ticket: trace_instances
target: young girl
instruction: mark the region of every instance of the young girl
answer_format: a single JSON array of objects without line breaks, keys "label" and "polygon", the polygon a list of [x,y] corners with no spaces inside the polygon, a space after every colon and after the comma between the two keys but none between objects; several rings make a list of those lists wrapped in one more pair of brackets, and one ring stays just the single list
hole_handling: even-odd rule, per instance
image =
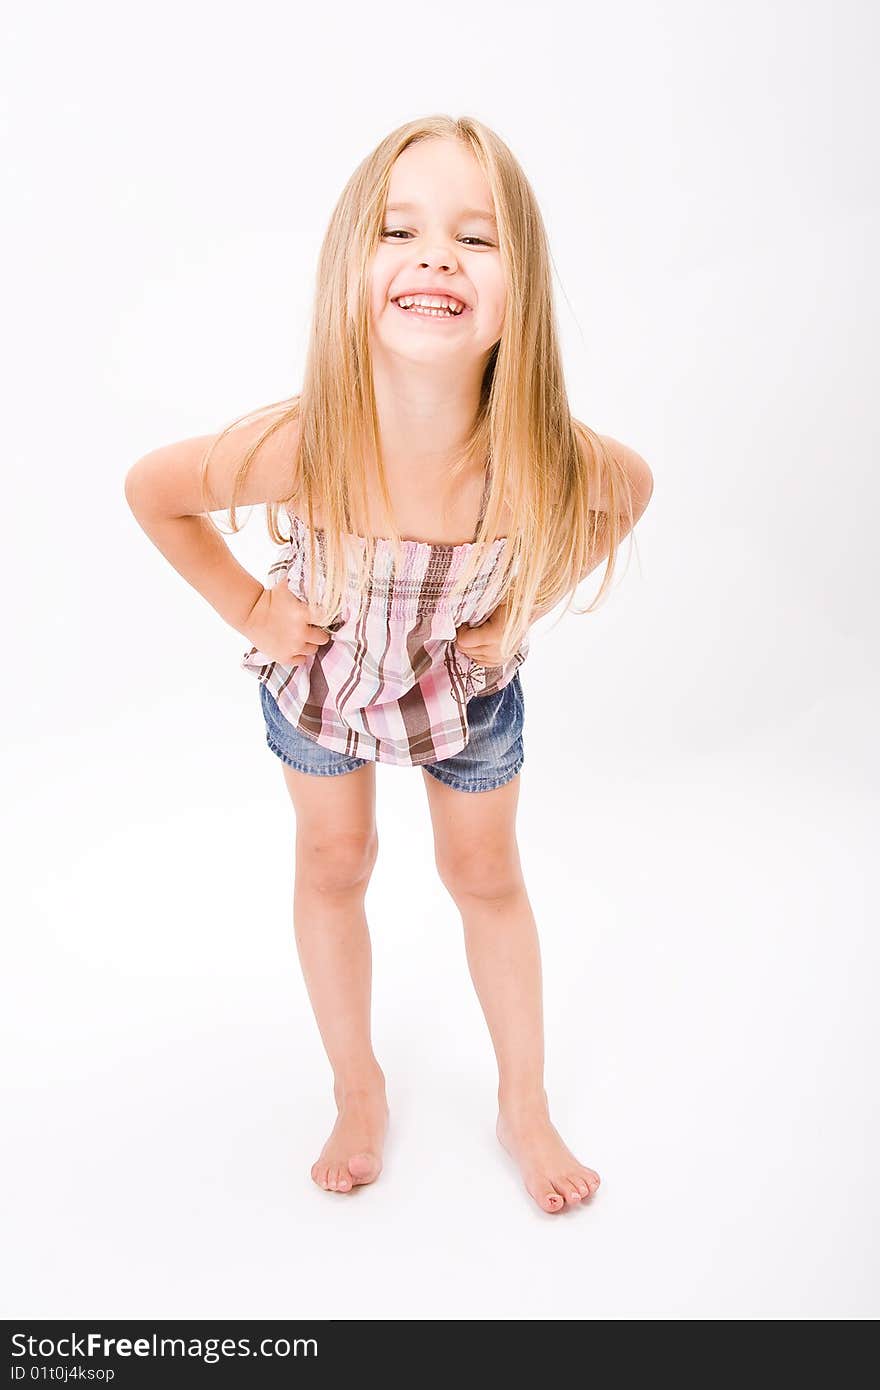
[{"label": "young girl", "polygon": [[[384,1073],[372,1049],[370,1026],[371,950],[363,902],[376,856],[375,762],[423,769],[439,875],[462,916],[469,965],[494,1045],[499,1074],[497,1132],[539,1208],[553,1214],[594,1195],[600,1178],[568,1149],[551,1122],[545,1090],[539,941],[519,862],[515,828],[525,709],[519,669],[528,652],[528,628],[606,558],[606,575],[590,612],[609,585],[618,545],[648,504],[653,477],[639,455],[571,418],[556,333],[547,239],[532,189],[507,145],[479,121],[441,116],[410,122],[392,133],[357,167],[334,210],[321,251],[303,392],[210,435],[157,449],[128,471],[125,494],[141,526],[169,561],[250,644],[240,664],[258,678],[268,745],[280,760],[296,821],[295,934],[308,991],[333,1073],[338,1119],[310,1174],[318,1185],[337,1194],[374,1181],[380,1173],[388,1117]],[[266,503],[272,537],[281,547],[265,588],[236,562],[208,513],[227,508],[236,532],[236,504]],[[283,507],[289,534],[276,525]]]}]

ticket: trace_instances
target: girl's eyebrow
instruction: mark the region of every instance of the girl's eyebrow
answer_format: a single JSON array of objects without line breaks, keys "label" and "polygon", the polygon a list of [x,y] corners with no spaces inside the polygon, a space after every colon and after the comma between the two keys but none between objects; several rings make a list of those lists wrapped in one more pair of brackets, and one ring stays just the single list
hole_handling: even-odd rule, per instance
[{"label": "girl's eyebrow", "polygon": [[[482,209],[466,208],[461,210],[461,217],[465,219],[480,219],[495,225],[496,220],[492,213]],[[419,205],[411,202],[398,202],[386,204],[386,213],[395,212],[419,211]]]}]

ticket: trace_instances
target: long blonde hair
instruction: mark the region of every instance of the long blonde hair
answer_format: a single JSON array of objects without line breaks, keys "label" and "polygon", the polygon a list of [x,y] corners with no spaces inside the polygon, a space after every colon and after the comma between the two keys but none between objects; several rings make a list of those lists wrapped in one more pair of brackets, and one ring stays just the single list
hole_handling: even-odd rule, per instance
[{"label": "long blonde hair", "polygon": [[[504,501],[509,507],[508,543],[501,551],[502,588],[508,611],[501,642],[504,661],[518,649],[533,609],[548,610],[573,591],[607,548],[605,576],[592,604],[578,614],[594,611],[610,585],[621,534],[621,512],[633,527],[631,487],[624,468],[595,432],[572,417],[566,394],[553,299],[548,239],[534,192],[511,150],[491,129],[473,118],[436,115],[408,122],[390,133],[354,170],[333,211],[320,251],[304,381],[300,394],[238,418],[221,432],[268,412],[274,417],[243,457],[235,476],[228,518],[236,533],[236,500],[252,460],[265,440],[288,422],[298,420],[298,446],[290,462],[290,492],[284,501],[266,502],[269,532],[277,544],[290,539],[278,529],[279,508],[304,502],[311,536],[310,573],[316,575],[313,509],[317,501],[323,525],[323,564],[317,570],[321,591],[310,595],[321,625],[327,625],[342,611],[352,559],[362,592],[376,537],[358,537],[353,502],[359,493],[362,516],[367,516],[367,459],[372,461],[386,512],[386,527],[397,566],[401,543],[380,455],[379,426],[369,346],[369,271],[380,237],[392,166],[402,151],[419,140],[448,137],[463,142],[480,163],[492,194],[508,294],[502,332],[485,368],[477,416],[460,456],[450,464],[453,480],[478,460],[491,461],[491,486],[475,545],[459,582],[462,589],[474,574],[485,544],[495,538]],[[210,457],[220,437],[213,441],[201,465],[204,497]]]}]

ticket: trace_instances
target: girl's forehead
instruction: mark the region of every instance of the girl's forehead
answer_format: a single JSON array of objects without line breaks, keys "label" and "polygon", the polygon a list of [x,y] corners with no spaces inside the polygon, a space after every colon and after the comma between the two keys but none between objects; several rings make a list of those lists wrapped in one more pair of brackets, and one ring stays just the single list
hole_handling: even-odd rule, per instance
[{"label": "girl's forehead", "polygon": [[389,206],[452,201],[488,210],[492,208],[491,192],[485,175],[473,153],[456,142],[447,140],[432,140],[411,145],[399,155],[392,166],[386,202]]}]

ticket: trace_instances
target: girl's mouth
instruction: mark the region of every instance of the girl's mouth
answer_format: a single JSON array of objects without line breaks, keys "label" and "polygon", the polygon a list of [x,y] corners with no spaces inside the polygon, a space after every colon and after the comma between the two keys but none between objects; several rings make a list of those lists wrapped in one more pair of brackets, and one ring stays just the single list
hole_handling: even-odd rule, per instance
[{"label": "girl's mouth", "polygon": [[436,321],[461,319],[468,310],[465,305],[457,311],[444,308],[430,308],[415,304],[403,305],[397,300],[392,300],[396,307],[402,312],[419,319]]}]

